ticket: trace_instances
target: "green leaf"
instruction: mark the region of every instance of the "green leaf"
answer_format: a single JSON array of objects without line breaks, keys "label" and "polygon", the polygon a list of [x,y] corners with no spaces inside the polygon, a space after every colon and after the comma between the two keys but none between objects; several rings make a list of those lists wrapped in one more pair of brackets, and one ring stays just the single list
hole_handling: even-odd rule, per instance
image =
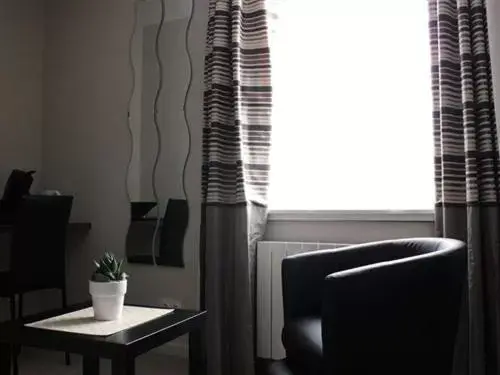
[{"label": "green leaf", "polygon": [[98,279],[104,282],[107,281],[114,281],[125,280],[128,276],[126,273],[122,272],[123,260],[119,260],[111,253],[105,252],[103,256],[98,260],[94,260],[94,264],[96,268],[91,280]]}]

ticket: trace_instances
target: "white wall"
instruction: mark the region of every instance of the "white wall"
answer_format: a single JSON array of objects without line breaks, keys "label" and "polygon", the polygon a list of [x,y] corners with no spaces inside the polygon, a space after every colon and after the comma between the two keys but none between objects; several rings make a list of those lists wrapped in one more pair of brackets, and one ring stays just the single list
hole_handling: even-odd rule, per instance
[{"label": "white wall", "polygon": [[0,145],[0,189],[2,189],[11,169],[16,168],[38,170],[33,188],[36,189],[41,175],[42,135],[42,88],[44,31],[44,0],[0,0]]},{"label": "white wall", "polygon": [[272,221],[268,224],[265,236],[265,240],[273,241],[300,242],[351,243],[353,244],[399,238],[422,237],[429,237],[435,235],[433,222],[422,222],[400,221],[387,222],[367,221],[329,221],[308,222],[300,221]]}]

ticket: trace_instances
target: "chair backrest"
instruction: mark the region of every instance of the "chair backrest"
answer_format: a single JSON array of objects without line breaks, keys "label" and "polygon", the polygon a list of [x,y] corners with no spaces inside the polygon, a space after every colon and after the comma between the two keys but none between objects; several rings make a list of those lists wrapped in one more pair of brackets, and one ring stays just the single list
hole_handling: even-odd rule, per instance
[{"label": "chair backrest", "polygon": [[66,232],[73,201],[73,196],[30,196],[23,199],[15,218],[11,244],[10,267],[12,286],[17,292],[53,288],[63,288],[65,284],[65,254]]}]

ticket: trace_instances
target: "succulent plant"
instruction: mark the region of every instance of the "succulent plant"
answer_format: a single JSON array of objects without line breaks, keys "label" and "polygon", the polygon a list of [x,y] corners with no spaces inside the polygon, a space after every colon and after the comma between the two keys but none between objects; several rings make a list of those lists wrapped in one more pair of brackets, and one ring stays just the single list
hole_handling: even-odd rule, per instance
[{"label": "succulent plant", "polygon": [[99,260],[93,260],[96,268],[90,280],[97,282],[107,282],[127,280],[128,275],[122,271],[123,260],[117,260],[114,254],[106,252]]}]

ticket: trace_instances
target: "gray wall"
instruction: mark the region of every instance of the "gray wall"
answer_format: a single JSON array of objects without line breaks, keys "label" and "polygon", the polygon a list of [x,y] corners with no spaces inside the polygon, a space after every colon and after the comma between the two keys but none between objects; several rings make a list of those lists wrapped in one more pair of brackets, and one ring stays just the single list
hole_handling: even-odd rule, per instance
[{"label": "gray wall", "polygon": [[0,188],[2,188],[12,168],[36,169],[40,179],[41,171],[42,139],[42,91],[44,28],[44,1],[38,0],[0,0],[0,145]]},{"label": "gray wall", "polygon": [[[85,247],[72,255],[69,262],[70,292],[73,300],[87,298],[87,282],[91,267],[91,259],[106,249],[124,257],[125,237],[128,226],[128,207],[125,188],[126,165],[130,148],[126,121],[128,96],[131,88],[131,74],[128,64],[128,45],[132,24],[133,11],[132,0],[50,0],[47,9],[46,62],[45,77],[44,153],[42,162],[46,167],[43,183],[45,187],[59,189],[75,194],[74,220],[92,220],[93,228]],[[179,269],[134,265],[127,265],[130,274],[129,297],[132,303],[157,303],[165,297],[177,300],[187,307],[196,307],[198,299],[198,254],[200,211],[200,194],[203,58],[208,0],[197,1],[197,10],[189,39],[194,61],[194,83],[188,104],[188,114],[193,130],[193,153],[188,169],[188,190],[191,206],[191,217],[185,244],[186,269]],[[182,91],[172,95],[183,95]]]},{"label": "gray wall", "polygon": [[44,187],[61,190],[75,196],[72,220],[92,221],[93,227],[85,247],[69,255],[68,273],[70,301],[87,299],[87,281],[91,271],[91,259],[106,250],[117,252],[124,247],[128,210],[125,192],[125,174],[129,145],[126,124],[130,76],[127,59],[128,47],[128,35],[132,19],[131,1],[117,0],[102,1],[96,0],[51,0],[47,3],[44,106],[43,163],[46,167],[43,182]]},{"label": "gray wall", "polygon": [[[38,189],[41,175],[42,153],[42,120],[43,60],[44,32],[44,1],[38,0],[0,0],[0,164],[0,189],[2,189],[12,168],[37,170],[36,179],[32,190]],[[26,299],[26,311],[32,312],[37,310],[41,296],[31,296]],[[0,321],[8,317],[8,301],[0,298]],[[4,268],[8,263],[8,253],[1,251],[0,256],[0,268]],[[8,236],[0,234],[0,250],[9,247]]]}]

